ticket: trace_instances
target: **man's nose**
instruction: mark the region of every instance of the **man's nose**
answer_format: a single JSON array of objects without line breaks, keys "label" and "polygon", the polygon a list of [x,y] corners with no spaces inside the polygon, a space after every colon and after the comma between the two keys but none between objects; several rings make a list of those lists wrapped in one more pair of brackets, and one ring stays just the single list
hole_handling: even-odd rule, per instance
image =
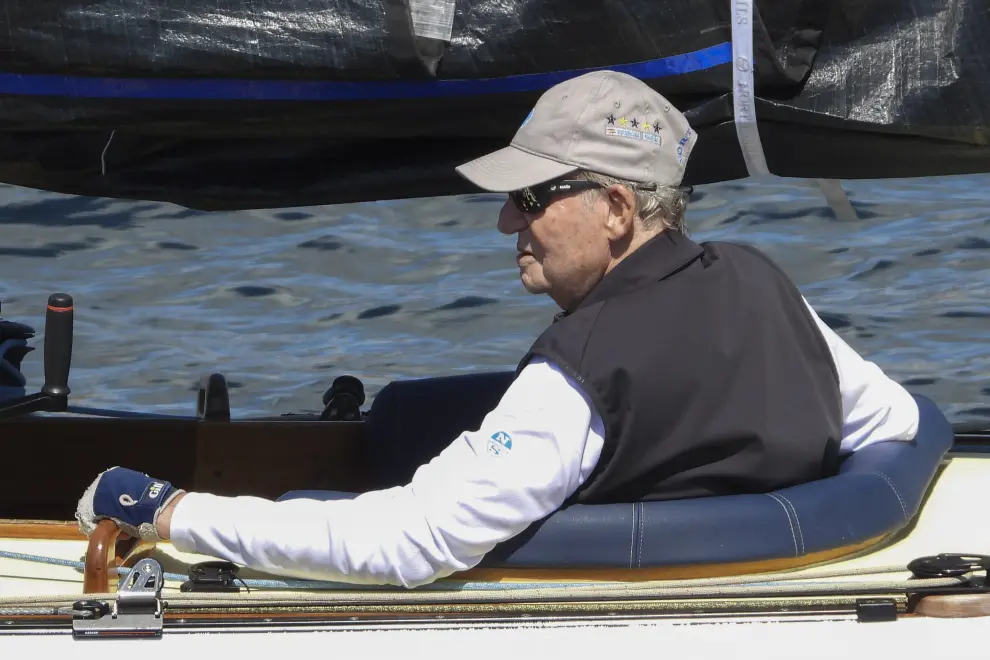
[{"label": "man's nose", "polygon": [[499,231],[504,234],[509,235],[517,233],[525,229],[527,225],[525,217],[511,201],[507,199],[500,211],[497,226]]}]

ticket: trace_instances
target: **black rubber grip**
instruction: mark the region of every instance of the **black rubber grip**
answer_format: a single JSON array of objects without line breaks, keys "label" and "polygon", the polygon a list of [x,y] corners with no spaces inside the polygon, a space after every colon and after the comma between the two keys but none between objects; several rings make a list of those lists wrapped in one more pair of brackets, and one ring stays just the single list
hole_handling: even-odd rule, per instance
[{"label": "black rubber grip", "polygon": [[65,396],[69,394],[68,379],[71,359],[73,336],[73,300],[70,295],[63,293],[56,293],[49,296],[46,318],[44,341],[44,361],[45,383],[41,392],[50,396]]},{"label": "black rubber grip", "polygon": [[364,404],[365,400],[365,393],[363,384],[358,378],[348,375],[343,375],[335,379],[332,384],[330,389],[325,392],[323,396],[323,405],[328,405],[331,399],[338,394],[349,394],[354,396],[359,406]]}]

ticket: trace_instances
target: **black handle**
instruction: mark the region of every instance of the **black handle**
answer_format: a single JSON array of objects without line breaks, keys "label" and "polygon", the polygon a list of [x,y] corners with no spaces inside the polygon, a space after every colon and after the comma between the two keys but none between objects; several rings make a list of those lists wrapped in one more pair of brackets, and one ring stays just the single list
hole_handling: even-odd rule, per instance
[{"label": "black handle", "polygon": [[70,392],[68,381],[71,359],[73,335],[73,299],[69,294],[56,293],[49,296],[46,317],[44,344],[44,364],[45,382],[41,392],[51,397],[66,397]]},{"label": "black handle", "polygon": [[219,421],[230,421],[230,408],[228,386],[226,379],[222,374],[215,373],[201,378],[199,384],[197,403],[197,417],[202,420]]},{"label": "black handle", "polygon": [[331,387],[323,396],[324,409],[320,416],[320,420],[343,421],[355,421],[360,420],[361,416],[360,406],[365,402],[365,394],[362,382],[354,376],[345,375],[339,377],[334,380]]},{"label": "black handle", "polygon": [[363,384],[357,377],[346,375],[335,378],[330,388],[323,394],[323,405],[328,405],[333,398],[339,394],[349,394],[353,396],[359,406],[364,404],[365,400],[365,394]]}]

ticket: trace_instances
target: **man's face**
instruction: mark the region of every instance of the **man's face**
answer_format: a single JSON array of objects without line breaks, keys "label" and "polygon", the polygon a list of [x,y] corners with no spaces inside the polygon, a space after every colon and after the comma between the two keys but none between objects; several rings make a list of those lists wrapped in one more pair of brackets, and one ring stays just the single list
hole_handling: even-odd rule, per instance
[{"label": "man's face", "polygon": [[557,195],[545,208],[535,213],[523,213],[509,198],[499,213],[498,229],[506,235],[517,234],[517,260],[523,285],[530,293],[547,293],[563,310],[573,309],[606,273],[610,262],[610,243],[605,227],[608,216],[608,203],[596,195],[590,197],[580,193]]}]

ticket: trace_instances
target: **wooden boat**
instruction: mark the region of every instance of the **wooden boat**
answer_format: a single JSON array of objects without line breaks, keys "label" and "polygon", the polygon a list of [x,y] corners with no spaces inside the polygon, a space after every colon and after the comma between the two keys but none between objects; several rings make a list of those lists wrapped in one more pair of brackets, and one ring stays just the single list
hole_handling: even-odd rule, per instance
[{"label": "wooden boat", "polygon": [[[509,382],[510,374],[496,373],[394,382],[384,388],[366,413],[356,378],[338,379],[323,415],[230,420],[222,375],[204,379],[196,418],[126,415],[67,406],[71,312],[58,312],[72,302],[60,293],[51,298],[45,341],[47,382],[40,394],[5,403],[0,438],[29,448],[34,464],[8,471],[0,485],[0,650],[65,650],[79,639],[157,638],[179,651],[196,639],[196,648],[255,649],[258,630],[275,633],[280,649],[367,648],[370,630],[380,652],[395,652],[426,639],[431,647],[460,639],[504,651],[512,636],[491,637],[499,629],[545,642],[567,634],[566,648],[586,649],[588,631],[596,630],[616,648],[675,640],[674,648],[695,649],[703,636],[706,651],[724,655],[754,637],[753,623],[791,622],[753,651],[766,658],[816,639],[814,650],[834,653],[882,640],[886,649],[917,658],[932,650],[928,637],[936,620],[954,640],[962,639],[956,631],[984,632],[990,611],[990,528],[974,520],[973,504],[990,495],[990,432],[950,426],[933,401],[917,396],[923,420],[915,443],[882,443],[853,454],[834,477],[770,493],[667,502],[566,507],[494,551],[477,568],[419,589],[372,588],[265,576],[205,557],[180,553],[168,543],[153,545],[120,539],[115,524],[106,520],[89,540],[70,521],[78,497],[95,473],[116,463],[167,476],[179,487],[230,495],[327,498],[400,483],[450,437],[478,423]],[[73,647],[71,653],[106,653],[86,644]],[[11,414],[28,406],[56,414]],[[966,651],[963,642],[940,650]],[[419,444],[404,441],[408,437],[433,439]],[[144,446],[168,447],[152,455]]]}]

